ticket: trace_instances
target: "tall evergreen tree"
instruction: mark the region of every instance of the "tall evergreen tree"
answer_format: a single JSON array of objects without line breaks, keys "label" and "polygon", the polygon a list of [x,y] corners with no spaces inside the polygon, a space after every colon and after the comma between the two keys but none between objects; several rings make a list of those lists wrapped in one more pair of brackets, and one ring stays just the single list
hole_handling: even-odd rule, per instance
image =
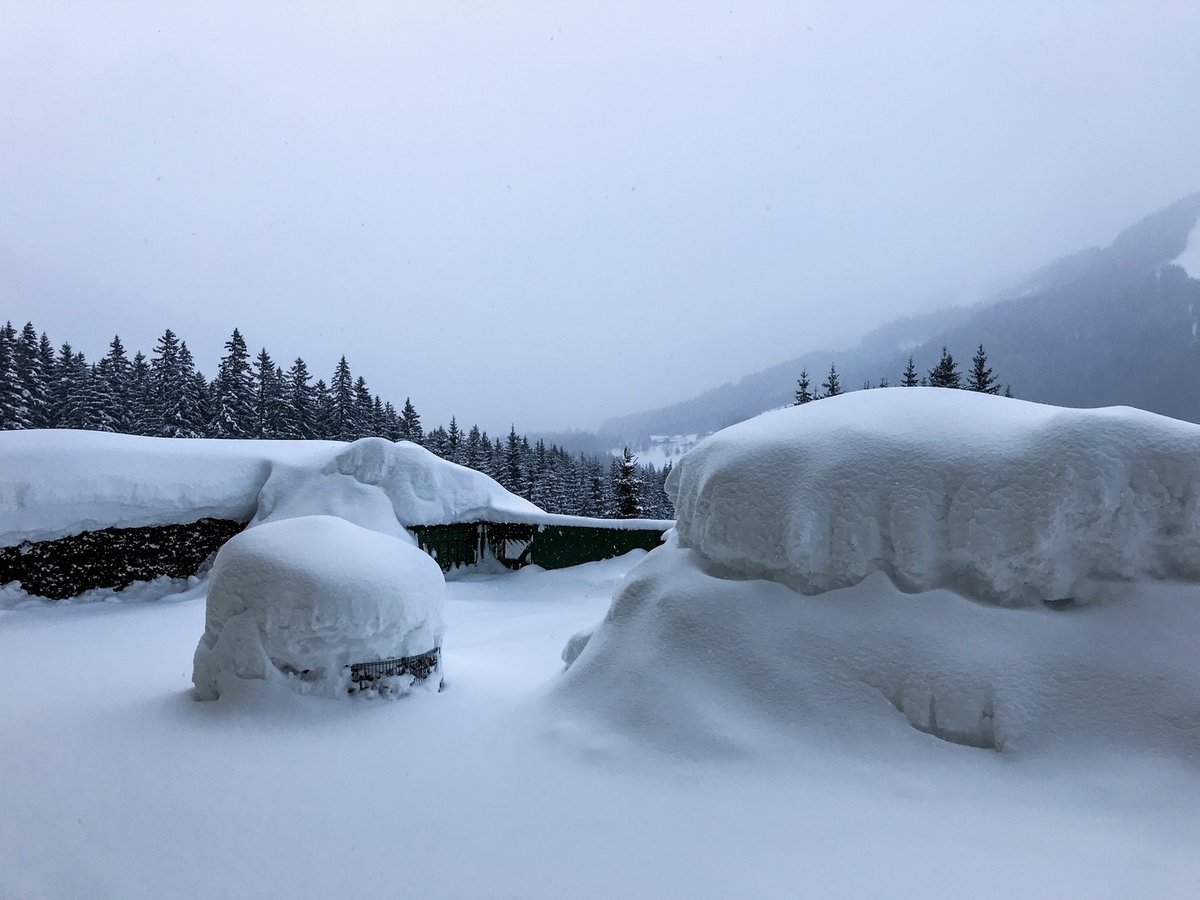
[{"label": "tall evergreen tree", "polygon": [[39,340],[38,335],[31,322],[27,322],[16,342],[14,349],[16,368],[19,374],[21,394],[27,411],[29,427],[44,427],[43,423],[46,418],[50,392],[39,353]]},{"label": "tall evergreen tree", "polygon": [[114,430],[125,434],[136,433],[137,424],[130,400],[130,363],[119,335],[115,335],[109,346],[109,351],[101,361],[102,376],[106,382],[107,393],[111,396],[114,406],[112,410],[112,418]]},{"label": "tall evergreen tree", "polygon": [[461,465],[464,461],[465,456],[464,452],[462,434],[456,421],[456,417],[452,415],[447,433],[447,459]]},{"label": "tall evergreen tree", "polygon": [[937,365],[928,373],[928,382],[930,386],[935,387],[958,389],[960,385],[961,377],[952,355],[948,352],[947,348],[943,346],[941,357]]},{"label": "tall evergreen tree", "polygon": [[293,439],[310,439],[316,436],[315,419],[316,413],[314,391],[311,383],[311,376],[304,360],[298,356],[285,376],[287,401],[284,418],[284,432],[286,437]]},{"label": "tall evergreen tree", "polygon": [[[181,359],[180,342],[176,334],[169,327],[159,339],[150,364],[150,392],[153,411],[153,435],[165,437],[186,437],[186,427],[183,423],[185,382],[191,377],[191,372],[186,370]],[[189,352],[187,359],[192,360]]]},{"label": "tall evergreen tree", "polygon": [[910,355],[907,365],[901,377],[901,386],[918,386],[920,383],[920,378],[914,363],[913,357]]},{"label": "tall evergreen tree", "polygon": [[794,397],[794,405],[798,406],[808,403],[817,398],[810,392],[810,380],[805,368],[800,375]]},{"label": "tall evergreen tree", "polygon": [[55,364],[55,380],[52,390],[52,404],[55,427],[73,429],[86,428],[86,401],[85,397],[87,369],[81,354],[76,354],[68,342],[61,345]]},{"label": "tall evergreen tree", "polygon": [[500,478],[497,479],[505,488],[514,493],[521,493],[524,481],[521,463],[521,441],[512,425],[504,449],[504,463]]},{"label": "tall evergreen tree", "polygon": [[225,345],[226,353],[220,362],[217,375],[212,384],[212,436],[220,438],[252,438],[256,428],[255,393],[248,350],[245,340],[236,327]]},{"label": "tall evergreen tree", "polygon": [[114,414],[116,403],[107,369],[107,357],[103,357],[100,362],[85,368],[83,372],[83,386],[82,397],[83,401],[82,426],[88,430],[104,432],[112,432],[116,430],[116,420]]},{"label": "tall evergreen tree", "polygon": [[354,386],[354,400],[356,431],[356,437],[374,436],[376,434],[373,398],[364,378],[359,375]]},{"label": "tall evergreen tree", "polygon": [[999,383],[993,375],[992,369],[987,366],[987,357],[982,343],[980,343],[972,359],[973,367],[967,382],[967,389],[972,391],[996,395],[999,390]]},{"label": "tall evergreen tree", "polygon": [[643,513],[642,496],[642,485],[638,470],[637,459],[626,446],[620,459],[616,461],[617,474],[613,481],[613,489],[617,517],[626,519],[641,517]]},{"label": "tall evergreen tree", "polygon": [[821,386],[824,390],[823,396],[827,398],[839,395],[843,392],[840,386],[839,378],[834,363],[831,366],[828,376]]},{"label": "tall evergreen tree", "polygon": [[141,351],[137,351],[130,366],[128,382],[128,392],[129,418],[131,425],[130,433],[147,436],[156,434],[156,429],[151,382],[151,368],[145,356]]},{"label": "tall evergreen tree", "polygon": [[282,437],[286,427],[284,409],[284,392],[281,373],[264,346],[253,362],[252,379],[254,398],[254,416],[252,436],[261,439],[276,439]]},{"label": "tall evergreen tree", "polygon": [[54,419],[54,386],[57,378],[55,366],[56,364],[54,348],[47,334],[43,332],[40,337],[38,347],[39,368],[42,374],[45,386],[44,402],[39,420],[34,423],[36,428],[54,428],[57,424]]},{"label": "tall evergreen tree", "polygon": [[401,439],[411,441],[415,443],[422,444],[424,440],[424,434],[419,415],[412,403],[410,398],[406,398],[405,404],[400,415],[400,433]]},{"label": "tall evergreen tree", "polygon": [[18,367],[17,333],[10,321],[0,328],[0,429],[7,430],[26,429],[32,427],[32,421],[22,384],[22,374]]},{"label": "tall evergreen tree", "polygon": [[395,442],[401,439],[400,417],[393,405],[390,401],[384,403],[383,415],[384,429],[384,436],[390,441]]},{"label": "tall evergreen tree", "polygon": [[336,439],[332,394],[323,379],[319,379],[313,390],[314,404],[314,437],[325,440]]},{"label": "tall evergreen tree", "polygon": [[483,446],[484,440],[478,425],[472,425],[467,436],[465,446],[465,457],[462,463],[475,470],[484,471],[483,467],[484,453]]}]

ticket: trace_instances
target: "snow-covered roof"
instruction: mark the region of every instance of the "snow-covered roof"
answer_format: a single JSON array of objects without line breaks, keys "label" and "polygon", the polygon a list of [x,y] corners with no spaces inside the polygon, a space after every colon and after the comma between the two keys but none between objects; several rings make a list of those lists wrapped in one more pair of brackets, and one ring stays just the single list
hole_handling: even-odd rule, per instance
[{"label": "snow-covered roof", "polygon": [[164,439],[68,430],[0,432],[0,546],[52,539],[95,529],[180,523],[210,517],[256,522],[326,512],[392,535],[404,526],[472,521],[546,522],[547,514],[480,473],[444,460],[415,444],[368,438],[351,444],[317,441],[244,441]]},{"label": "snow-covered roof", "polygon": [[742,575],[773,579],[809,595],[852,585],[881,571],[907,592],[946,587],[982,601],[1011,605],[1089,595],[1104,581],[1147,578],[1200,580],[1200,426],[1128,408],[1064,409],[965,391],[926,388],[892,388],[857,392],[759,416],[711,436],[678,462],[666,487],[676,505],[680,546],[697,550],[710,561]]}]

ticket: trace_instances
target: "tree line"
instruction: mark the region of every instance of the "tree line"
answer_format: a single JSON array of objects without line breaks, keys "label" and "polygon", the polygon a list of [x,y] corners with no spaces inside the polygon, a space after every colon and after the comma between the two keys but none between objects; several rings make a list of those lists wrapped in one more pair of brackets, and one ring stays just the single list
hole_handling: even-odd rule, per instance
[{"label": "tree line", "polygon": [[187,343],[167,328],[148,357],[139,350],[130,358],[119,336],[114,337],[105,356],[91,363],[67,342],[56,349],[48,337],[28,322],[19,333],[9,321],[0,330],[0,430],[66,428],[172,438],[311,439],[351,441],[370,436],[413,441],[445,459],[485,473],[510,490],[549,512],[586,516],[671,518],[675,514],[663,487],[671,466],[640,465],[627,447],[621,457],[570,453],[557,445],[530,441],[513,427],[503,440],[473,425],[463,430],[455,418],[426,432],[410,397],[399,409],[370,390],[363,376],[354,377],[345,355],[340,358],[328,383],[313,376],[300,356],[285,370],[264,347],[253,358],[240,331],[234,328],[212,380],[197,369]]},{"label": "tree line", "polygon": [[[972,359],[972,367],[964,379],[952,354],[943,346],[940,359],[925,376],[920,375],[911,355],[899,381],[899,386],[927,386],[954,389],[962,389],[995,395],[999,393],[999,382],[988,365],[987,355],[982,342],[977,348]],[[835,364],[832,364],[824,382],[820,383],[821,393],[814,393],[807,370],[802,370],[797,382],[793,405],[801,405],[812,401],[835,396],[845,392],[841,385]],[[869,381],[863,384],[863,389],[884,388],[892,386],[885,375],[876,386]],[[1011,386],[1005,385],[1004,396],[1012,397]]]}]

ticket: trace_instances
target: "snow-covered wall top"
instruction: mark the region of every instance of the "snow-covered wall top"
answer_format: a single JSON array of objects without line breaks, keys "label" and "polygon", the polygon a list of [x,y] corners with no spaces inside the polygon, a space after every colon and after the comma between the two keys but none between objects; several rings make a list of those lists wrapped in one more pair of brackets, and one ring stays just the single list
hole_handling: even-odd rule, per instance
[{"label": "snow-covered wall top", "polygon": [[736,575],[774,579],[808,595],[853,585],[881,570],[906,592],[945,587],[985,602],[1014,605],[1067,598],[1089,599],[1104,582],[1146,578],[1200,580],[1200,427],[1133,409],[1070,410],[969,392],[929,388],[895,388],[857,392],[766,414],[719,432],[701,443],[674,467],[666,487],[677,509],[679,542]]},{"label": "snow-covered wall top", "polygon": [[[404,526],[484,521],[548,524],[597,524],[596,520],[549,515],[481,473],[443,460],[415,444],[370,438],[350,444],[313,441],[244,441],[163,439],[65,430],[0,432],[0,547],[47,540],[102,528],[173,524],[208,517],[258,522],[314,514],[333,514],[377,531],[395,534]],[[614,521],[616,527],[669,527],[672,522]]]}]

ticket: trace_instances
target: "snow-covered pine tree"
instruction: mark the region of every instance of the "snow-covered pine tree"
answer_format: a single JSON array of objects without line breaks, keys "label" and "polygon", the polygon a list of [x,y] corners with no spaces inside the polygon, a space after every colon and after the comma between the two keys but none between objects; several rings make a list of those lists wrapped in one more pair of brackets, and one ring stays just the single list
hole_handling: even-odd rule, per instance
[{"label": "snow-covered pine tree", "polygon": [[831,363],[830,371],[826,379],[821,385],[824,390],[823,397],[827,398],[839,395],[843,392],[841,388],[839,379],[835,365]]},{"label": "snow-covered pine tree", "polygon": [[463,444],[462,433],[456,421],[456,417],[452,415],[450,423],[447,431],[447,459],[458,464],[462,464],[464,460],[465,456]]},{"label": "snow-covered pine tree", "polygon": [[406,397],[405,403],[400,415],[400,432],[401,438],[421,445],[424,441],[424,432],[420,421],[420,417],[412,403],[410,398]]},{"label": "snow-covered pine tree", "polygon": [[330,439],[342,441],[353,441],[359,437],[359,433],[355,402],[354,380],[344,354],[336,366],[329,388],[331,406],[330,411],[329,434]]},{"label": "snow-covered pine tree", "polygon": [[239,330],[235,328],[230,338],[225,344],[226,354],[220,361],[217,375],[212,384],[212,436],[220,438],[245,438],[253,436],[256,428],[255,394],[247,345]]},{"label": "snow-covered pine tree", "polygon": [[84,396],[86,372],[86,367],[82,362],[82,355],[75,353],[68,342],[61,345],[55,364],[55,380],[52,387],[51,398],[53,417],[58,428],[83,428],[85,419],[85,400]]},{"label": "snow-covered pine tree", "polygon": [[477,424],[473,424],[467,434],[463,464],[475,470],[482,470],[483,453],[481,432]]},{"label": "snow-covered pine tree", "polygon": [[395,442],[400,440],[400,420],[399,415],[392,403],[389,401],[384,403],[383,414],[383,436],[390,441]]},{"label": "snow-covered pine tree", "polygon": [[266,348],[262,347],[253,364],[251,377],[254,397],[254,418],[250,436],[258,439],[278,437],[279,421],[278,405],[281,386],[277,377],[275,364]]},{"label": "snow-covered pine tree", "polygon": [[313,389],[313,407],[314,411],[313,426],[313,438],[326,440],[333,439],[335,434],[334,427],[333,400],[329,389],[323,379],[319,379]]},{"label": "snow-covered pine tree", "polygon": [[284,389],[286,401],[282,411],[283,415],[282,430],[286,438],[307,440],[315,437],[315,403],[311,381],[311,375],[304,360],[298,356],[284,377]]},{"label": "snow-covered pine tree", "polygon": [[38,335],[31,322],[27,322],[16,342],[14,349],[16,369],[19,374],[22,397],[27,411],[28,427],[37,428],[43,426],[49,399],[49,388],[44,375],[39,354],[39,340]]},{"label": "snow-covered pine tree", "polygon": [[364,377],[360,375],[355,381],[354,390],[354,411],[356,438],[376,435],[373,398]]},{"label": "snow-covered pine tree", "polygon": [[503,465],[499,481],[503,487],[514,493],[520,494],[524,485],[524,480],[521,462],[521,440],[515,430],[515,425],[512,425],[503,452]]},{"label": "snow-covered pine tree", "polygon": [[39,367],[45,386],[44,402],[39,420],[34,423],[37,428],[52,428],[57,426],[54,417],[53,390],[56,381],[55,354],[53,346],[47,334],[43,332],[40,337],[38,347]]},{"label": "snow-covered pine tree", "polygon": [[991,394],[997,394],[999,390],[999,384],[991,368],[987,366],[987,356],[983,344],[980,343],[972,359],[973,367],[967,382],[967,389],[972,391]]},{"label": "snow-covered pine tree", "polygon": [[136,433],[136,422],[130,399],[130,363],[119,335],[114,335],[107,354],[101,361],[101,366],[107,385],[107,390],[113,401],[112,417],[114,430],[127,434]]},{"label": "snow-covered pine tree", "polygon": [[0,430],[18,430],[32,427],[31,417],[22,386],[22,374],[18,368],[17,346],[18,342],[17,332],[9,321],[0,330]]},{"label": "snow-covered pine tree", "polygon": [[82,422],[88,430],[104,432],[115,432],[115,419],[113,413],[116,404],[107,370],[107,357],[103,357],[99,363],[88,366],[84,374],[83,389],[83,413]]},{"label": "snow-covered pine tree", "polygon": [[145,436],[155,434],[154,408],[151,387],[151,368],[145,356],[141,351],[137,351],[130,366],[128,387],[129,420],[131,424],[131,433]]},{"label": "snow-covered pine tree", "polygon": [[626,446],[620,459],[615,461],[617,468],[617,474],[613,481],[613,488],[616,516],[621,519],[638,518],[643,515],[642,486],[637,459]]},{"label": "snow-covered pine tree", "polygon": [[372,399],[371,424],[371,434],[374,436],[386,437],[388,432],[387,424],[386,411],[382,400],[379,395],[374,395]]},{"label": "snow-covered pine tree", "polygon": [[552,496],[550,490],[547,453],[544,441],[539,439],[534,447],[527,476],[529,487],[529,499],[538,507],[545,510],[549,510],[552,503]]},{"label": "snow-covered pine tree", "polygon": [[156,436],[167,437],[183,436],[184,426],[182,422],[184,383],[191,373],[185,373],[181,364],[179,338],[169,327],[159,339],[150,363],[150,387],[154,424],[152,433]]},{"label": "snow-covered pine tree", "polygon": [[961,387],[961,377],[953,357],[944,345],[941,356],[936,366],[928,372],[928,385],[934,387],[957,389]]},{"label": "snow-covered pine tree", "polygon": [[193,357],[185,342],[180,341],[178,358],[178,387],[173,389],[175,406],[167,411],[167,422],[171,432],[168,437],[197,438],[206,436],[208,424],[207,387],[204,382],[203,375],[196,370]]},{"label": "snow-covered pine tree", "polygon": [[794,406],[802,405],[810,402],[817,398],[810,392],[810,380],[805,368],[800,374],[794,396]]},{"label": "snow-covered pine tree", "polygon": [[426,437],[425,444],[426,448],[436,455],[444,459],[447,458],[448,450],[448,435],[447,431],[444,427],[439,425],[430,432]]},{"label": "snow-covered pine tree", "polygon": [[920,378],[914,363],[913,356],[909,356],[907,366],[902,374],[900,386],[918,386],[920,383]]}]

